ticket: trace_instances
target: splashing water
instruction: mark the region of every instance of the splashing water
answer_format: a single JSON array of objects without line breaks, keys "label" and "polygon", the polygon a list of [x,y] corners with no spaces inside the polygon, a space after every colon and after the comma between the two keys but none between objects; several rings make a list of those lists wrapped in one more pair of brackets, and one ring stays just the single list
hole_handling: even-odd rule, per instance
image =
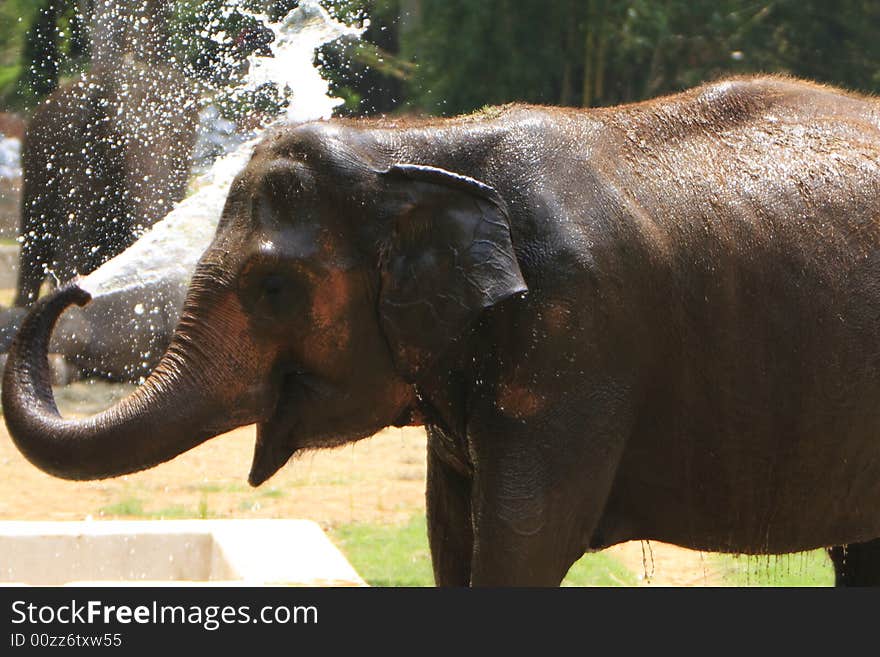
[{"label": "splashing water", "polygon": [[[273,57],[249,56],[249,69],[241,91],[255,90],[266,84],[274,84],[289,100],[284,114],[258,132],[257,136],[239,145],[231,152],[217,159],[210,169],[196,178],[192,185],[193,192],[128,249],[78,281],[78,285],[95,297],[127,290],[186,286],[200,257],[212,239],[233,179],[246,165],[262,133],[277,125],[330,118],[334,108],[343,102],[329,95],[329,84],[312,64],[316,48],[343,36],[358,37],[362,30],[339,23],[315,0],[304,0],[280,22],[271,24],[265,16],[250,14],[275,32],[275,40],[272,45]],[[145,311],[139,302],[140,315]],[[151,300],[158,307],[160,300]]]}]

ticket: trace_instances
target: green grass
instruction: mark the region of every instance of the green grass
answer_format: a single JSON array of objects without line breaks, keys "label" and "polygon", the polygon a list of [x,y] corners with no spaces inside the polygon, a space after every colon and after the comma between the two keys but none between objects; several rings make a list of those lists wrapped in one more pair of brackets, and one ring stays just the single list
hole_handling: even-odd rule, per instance
[{"label": "green grass", "polygon": [[563,581],[561,586],[574,587],[599,586],[638,586],[637,576],[625,567],[619,561],[608,555],[600,552],[585,555],[574,564]]},{"label": "green grass", "polygon": [[[433,577],[424,516],[417,516],[404,525],[385,525],[363,524],[344,525],[331,532],[333,539],[358,573],[372,586],[393,587],[414,587],[433,586]],[[564,581],[562,586],[633,586],[637,584],[637,577],[612,557],[600,553],[586,555],[574,565]]]},{"label": "green grass", "polygon": [[200,492],[204,494],[209,493],[237,493],[250,492],[250,488],[237,483],[217,482],[208,482],[200,484],[185,487],[189,490]]},{"label": "green grass", "polygon": [[295,478],[284,483],[286,487],[295,488],[317,486],[346,486],[363,481],[365,477],[354,473],[350,475],[328,474],[323,476],[310,474],[305,476]]},{"label": "green grass", "polygon": [[136,498],[127,498],[119,502],[99,508],[99,512],[103,515],[135,517],[143,517],[145,514],[142,501]]},{"label": "green grass", "polygon": [[342,526],[332,531],[333,539],[355,569],[371,586],[390,587],[410,587],[433,586],[433,576],[427,540],[425,521],[423,517],[415,517],[404,525],[388,525],[356,524]]},{"label": "green grass", "polygon": [[259,493],[260,497],[277,498],[283,498],[287,493],[283,490],[278,488],[273,487],[264,490]]},{"label": "green grass", "polygon": [[157,510],[146,510],[141,499],[134,497],[128,497],[116,503],[99,508],[100,515],[108,516],[150,519],[188,519],[193,518],[206,519],[213,516],[208,508],[207,500],[203,498],[195,510],[176,505]]},{"label": "green grass", "polygon": [[824,550],[815,550],[810,552],[782,555],[758,556],[734,555],[712,555],[716,570],[721,574],[724,584],[729,586],[800,587],[833,586],[834,574],[832,565]]}]

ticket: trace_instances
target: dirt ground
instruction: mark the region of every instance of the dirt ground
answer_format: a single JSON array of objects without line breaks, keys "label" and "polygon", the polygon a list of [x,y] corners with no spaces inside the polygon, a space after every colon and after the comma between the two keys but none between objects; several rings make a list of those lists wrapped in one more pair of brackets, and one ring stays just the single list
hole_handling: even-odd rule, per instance
[{"label": "dirt ground", "polygon": [[[350,523],[392,523],[405,521],[425,511],[426,438],[421,428],[387,429],[367,440],[334,450],[309,453],[291,462],[258,490],[246,483],[255,437],[255,427],[244,427],[214,439],[170,462],[144,472],[98,482],[69,482],[49,477],[25,461],[11,441],[4,426],[0,427],[0,520],[69,520],[125,518],[235,517],[240,518],[309,518],[328,528]],[[718,584],[719,577],[703,554],[663,544],[632,542],[608,550],[646,584],[656,586],[698,586]],[[79,415],[91,413],[129,391],[130,387],[79,383],[58,392],[58,404],[64,414]]]}]

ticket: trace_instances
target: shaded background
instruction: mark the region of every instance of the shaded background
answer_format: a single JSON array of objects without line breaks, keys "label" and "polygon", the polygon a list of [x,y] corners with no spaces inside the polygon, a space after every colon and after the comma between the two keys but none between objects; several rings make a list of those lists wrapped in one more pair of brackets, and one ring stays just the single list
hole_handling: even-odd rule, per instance
[{"label": "shaded background", "polygon": [[[352,23],[370,19],[363,43],[328,45],[320,56],[338,94],[346,99],[344,112],[357,115],[406,111],[448,115],[471,111],[484,105],[515,101],[582,106],[611,105],[675,91],[727,74],[775,71],[874,93],[880,85],[880,2],[865,0],[779,0],[772,2],[707,0],[340,0],[331,3],[337,16]],[[0,0],[0,110],[27,109],[57,86],[59,79],[90,65],[88,22],[76,17],[89,16],[95,0]],[[170,6],[169,33],[171,56],[193,75],[216,83],[231,72],[223,50],[243,48],[243,39],[219,45],[210,38],[221,32],[239,37],[247,20],[234,16],[214,25],[224,0],[133,0],[154,7]],[[295,0],[253,0],[246,3],[277,17],[296,5]]]}]

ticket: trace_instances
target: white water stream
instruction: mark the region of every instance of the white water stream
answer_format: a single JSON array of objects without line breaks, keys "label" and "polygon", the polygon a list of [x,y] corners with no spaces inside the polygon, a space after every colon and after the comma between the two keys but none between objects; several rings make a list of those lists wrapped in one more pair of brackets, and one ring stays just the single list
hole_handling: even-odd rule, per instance
[{"label": "white water stream", "polygon": [[196,178],[190,194],[128,249],[77,282],[94,297],[127,290],[142,289],[146,296],[132,308],[136,315],[152,312],[161,305],[159,299],[149,300],[149,290],[188,282],[199,259],[212,239],[233,179],[246,165],[261,134],[274,126],[329,118],[334,108],[343,101],[329,95],[329,84],[313,64],[316,49],[322,45],[343,36],[359,37],[361,30],[338,22],[315,0],[302,0],[299,6],[277,23],[270,23],[265,16],[254,16],[275,32],[275,40],[271,45],[273,57],[250,56],[247,76],[241,89],[256,89],[267,83],[274,83],[290,100],[283,115],[264,127],[255,138],[248,140],[214,162],[210,169]]}]

